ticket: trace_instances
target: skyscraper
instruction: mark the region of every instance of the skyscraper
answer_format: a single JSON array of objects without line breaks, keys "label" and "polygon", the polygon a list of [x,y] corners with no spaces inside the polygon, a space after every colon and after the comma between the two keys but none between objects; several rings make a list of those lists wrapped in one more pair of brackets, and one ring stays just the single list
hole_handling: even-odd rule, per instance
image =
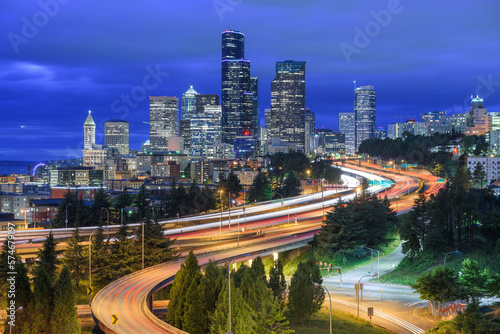
[{"label": "skyscraper", "polygon": [[207,156],[207,146],[212,145],[216,143],[220,143],[221,135],[221,125],[220,121],[221,115],[221,106],[215,105],[206,105],[203,113],[195,114],[191,119],[191,134],[190,143],[191,155],[196,156]]},{"label": "skyscraper", "polygon": [[119,155],[129,155],[129,123],[123,120],[114,119],[105,122],[105,143],[110,149],[115,149]]},{"label": "skyscraper", "polygon": [[308,155],[314,153],[315,149],[315,142],[314,137],[316,133],[316,122],[315,115],[310,109],[306,109],[305,112],[305,154]]},{"label": "skyscraper", "polygon": [[194,114],[196,109],[195,105],[196,101],[196,97],[198,94],[193,88],[192,84],[189,89],[182,95],[181,120],[182,119],[190,119],[193,114]]},{"label": "skyscraper", "polygon": [[223,141],[234,145],[235,138],[245,133],[256,134],[257,128],[252,125],[253,115],[253,95],[251,91],[250,62],[244,58],[244,34],[238,31],[228,29],[222,33],[222,53],[221,72],[222,94],[221,98],[222,108],[222,121]]},{"label": "skyscraper", "polygon": [[485,107],[484,100],[478,96],[477,95],[474,99],[472,95],[471,97],[471,110],[469,111],[469,115],[467,125],[469,127],[474,127],[475,125],[475,110],[478,109],[484,109]]},{"label": "skyscraper", "polygon": [[197,114],[204,113],[205,111],[205,106],[216,106],[220,105],[219,100],[219,96],[215,94],[200,94],[196,96],[195,103],[195,113]]},{"label": "skyscraper", "polygon": [[376,94],[374,86],[369,85],[367,86],[361,86],[355,89],[354,110],[355,115],[356,139],[356,143],[355,150],[357,150],[362,141],[366,139],[375,138],[376,136]]},{"label": "skyscraper", "polygon": [[177,136],[179,132],[179,120],[178,116],[179,106],[179,99],[175,97],[159,96],[150,96],[150,141],[152,150],[157,151],[168,150],[168,138],[172,136]]},{"label": "skyscraper", "polygon": [[299,149],[304,149],[305,143],[305,61],[296,61],[289,60],[276,63],[276,75],[271,84],[271,137],[281,137],[282,141],[286,143],[293,143],[297,144]]},{"label": "skyscraper", "polygon": [[91,150],[95,144],[95,131],[96,125],[91,115],[91,111],[89,110],[87,119],[86,120],[83,125],[84,129],[84,150]]},{"label": "skyscraper", "polygon": [[343,113],[339,113],[339,132],[345,134],[345,150],[346,154],[354,154],[356,150],[356,140],[355,133],[356,135],[355,126],[355,116],[354,112],[347,112]]}]

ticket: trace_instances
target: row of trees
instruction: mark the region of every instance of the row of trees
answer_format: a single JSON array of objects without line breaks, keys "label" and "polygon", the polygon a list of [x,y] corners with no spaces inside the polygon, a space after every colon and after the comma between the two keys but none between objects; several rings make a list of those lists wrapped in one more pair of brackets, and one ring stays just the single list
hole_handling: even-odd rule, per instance
[{"label": "row of trees", "polygon": [[[15,321],[8,316],[5,325],[5,333],[9,330],[12,323],[12,333],[34,334],[43,333],[80,333],[81,329],[77,317],[76,302],[74,288],[68,268],[64,266],[60,274],[57,267],[59,263],[53,237],[49,235],[38,255],[39,259],[33,272],[33,290],[31,286],[27,268],[18,255],[8,245],[7,239],[0,254],[0,272],[2,300],[6,296],[7,305],[12,305],[12,310],[22,307],[15,315]],[[15,271],[14,279],[15,285],[15,295],[7,293],[9,289],[9,283],[6,279],[12,276],[6,273]],[[10,270],[9,255],[15,259],[15,270]]]},{"label": "row of trees", "polygon": [[[251,268],[243,264],[231,274],[231,326],[233,331],[239,333],[266,333],[285,334],[294,332],[289,328],[289,322],[284,315],[284,307],[288,304],[290,311],[299,321],[305,316],[309,316],[320,309],[324,298],[324,291],[313,284],[322,282],[318,267],[311,261],[301,264],[293,277],[287,304],[286,283],[283,273],[281,261],[277,260],[267,279],[262,259],[258,257],[252,263]],[[228,285],[227,276],[229,268],[219,268],[212,261],[208,264],[202,274],[195,256],[191,251],[175,278],[170,293],[170,299],[167,320],[170,324],[191,334],[206,333],[221,333],[228,332]]]},{"label": "row of trees", "polygon": [[461,313],[454,319],[453,324],[458,332],[467,333],[496,333],[500,332],[500,325],[483,316],[479,311],[480,299],[488,296],[493,297],[500,295],[500,274],[491,275],[487,269],[482,270],[476,260],[464,259],[460,272],[456,272],[449,267],[445,268],[441,266],[435,268],[431,271],[424,272],[418,279],[416,283],[411,285],[416,292],[419,293],[422,299],[443,302],[453,301],[459,299],[467,299],[467,309]]},{"label": "row of trees", "polygon": [[416,199],[413,209],[404,217],[403,222],[399,229],[400,236],[403,241],[403,252],[410,257],[416,256],[421,253],[440,253],[460,247],[472,246],[476,243],[485,241],[493,245],[500,237],[500,201],[487,190],[470,188],[470,180],[464,168],[459,168],[455,175],[438,194],[429,196],[422,194]]},{"label": "row of trees", "polygon": [[387,198],[379,199],[374,195],[369,197],[363,190],[360,195],[355,197],[352,201],[346,202],[340,202],[326,215],[326,219],[319,233],[315,236],[314,243],[318,250],[329,257],[339,253],[348,253],[353,250],[359,249],[360,245],[375,246],[385,242],[388,234],[397,230],[399,220],[398,219],[395,212],[390,208],[390,204]]}]

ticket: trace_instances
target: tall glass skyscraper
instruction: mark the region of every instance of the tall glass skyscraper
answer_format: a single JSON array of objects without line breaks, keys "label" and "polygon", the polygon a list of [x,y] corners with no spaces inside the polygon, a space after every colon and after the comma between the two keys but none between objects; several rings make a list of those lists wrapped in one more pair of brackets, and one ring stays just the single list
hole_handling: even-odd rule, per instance
[{"label": "tall glass skyscraper", "polygon": [[339,132],[345,134],[345,150],[346,154],[354,154],[356,150],[355,133],[355,114],[352,112],[346,112],[344,113],[339,113]]},{"label": "tall glass skyscraper", "polygon": [[304,149],[305,145],[305,61],[296,61],[288,60],[276,63],[276,75],[271,84],[271,137],[281,137],[282,141],[286,143],[296,143],[300,149]]},{"label": "tall glass skyscraper", "polygon": [[221,106],[215,105],[206,105],[203,113],[196,114],[191,119],[191,125],[190,152],[192,156],[201,156],[206,157],[207,153],[207,146],[220,143],[221,135],[221,125],[220,121],[221,115]]},{"label": "tall glass skyscraper", "polygon": [[168,150],[168,138],[172,136],[178,136],[179,132],[179,119],[178,115],[179,109],[179,99],[175,97],[159,96],[150,96],[150,142],[152,150],[157,151],[164,151]]},{"label": "tall glass skyscraper", "polygon": [[361,86],[355,89],[354,110],[355,116],[356,138],[356,145],[355,150],[357,150],[363,140],[377,137],[376,136],[376,92],[373,86],[370,85],[366,86]]},{"label": "tall glass skyscraper", "polygon": [[244,34],[238,31],[231,30],[227,30],[222,33],[222,53],[221,72],[222,94],[221,98],[222,106],[222,132],[224,142],[234,145],[235,138],[244,134],[251,134],[253,135],[257,133],[257,127],[254,120],[258,118],[253,115],[254,111],[254,106],[250,73],[250,62],[244,58]]},{"label": "tall glass skyscraper", "polygon": [[195,113],[195,109],[196,97],[198,94],[194,89],[192,85],[189,88],[182,96],[181,119],[190,119],[193,114]]},{"label": "tall glass skyscraper", "polygon": [[119,155],[129,155],[129,123],[123,120],[114,119],[105,122],[105,144],[110,148],[115,149]]}]

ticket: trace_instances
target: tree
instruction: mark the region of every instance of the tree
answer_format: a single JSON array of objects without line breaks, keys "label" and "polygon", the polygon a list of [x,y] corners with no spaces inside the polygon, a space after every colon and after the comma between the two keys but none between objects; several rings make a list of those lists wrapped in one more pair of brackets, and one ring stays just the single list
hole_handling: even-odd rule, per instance
[{"label": "tree", "polygon": [[318,266],[314,262],[312,258],[307,261],[299,264],[297,269],[292,278],[289,291],[289,300],[288,307],[291,313],[297,320],[300,323],[302,319],[303,315],[308,315],[310,320],[312,314],[317,312],[320,310],[325,297],[325,293],[321,287],[314,285],[314,283],[321,284],[322,280]]},{"label": "tree", "polygon": [[57,267],[60,261],[59,261],[58,257],[61,252],[56,250],[57,243],[56,243],[52,234],[53,233],[49,233],[49,235],[46,239],[43,244],[43,248],[38,250],[38,256],[39,260],[38,265],[39,267],[43,266],[45,268],[45,272],[49,278],[51,285],[55,281],[56,275]]},{"label": "tree", "polygon": [[243,189],[243,188],[237,175],[231,170],[227,178],[228,179],[224,178],[220,179],[219,183],[223,189],[227,192],[231,194],[231,199],[238,198],[241,191],[242,193]]},{"label": "tree", "polygon": [[484,166],[481,162],[477,162],[474,167],[474,169],[472,173],[472,177],[474,182],[476,185],[479,183],[481,189],[483,186],[483,181],[484,181],[486,177],[486,173],[484,167]]},{"label": "tree", "polygon": [[104,208],[109,209],[110,205],[109,197],[105,192],[104,188],[99,188],[94,197],[93,202],[90,208],[91,216],[92,216],[91,221],[91,225],[97,225],[101,226],[105,221],[106,217],[107,218],[105,210],[101,209]]},{"label": "tree", "polygon": [[32,308],[30,308],[31,319],[31,329],[37,333],[51,333],[50,324],[52,313],[47,311],[53,309],[53,286],[50,277],[45,269],[45,266],[39,266],[37,269],[36,276],[34,280],[34,304]]},{"label": "tree", "polygon": [[275,260],[273,268],[272,267],[270,271],[268,287],[272,290],[274,296],[283,306],[286,298],[286,290],[287,286],[284,274],[283,273],[283,267],[280,259]]},{"label": "tree", "polygon": [[272,199],[272,191],[270,182],[265,173],[261,172],[255,177],[249,190],[248,197],[248,201],[251,203],[256,202],[267,201]]},{"label": "tree", "polygon": [[72,280],[77,288],[79,287],[79,283],[84,274],[85,269],[85,265],[83,253],[83,248],[81,244],[80,245],[81,239],[79,235],[79,228],[77,227],[73,230],[72,238],[67,242],[67,246],[65,252],[63,262],[70,272]]},{"label": "tree", "polygon": [[295,173],[296,172],[290,172],[285,179],[283,187],[282,192],[283,197],[290,197],[297,196],[301,194],[301,184]]},{"label": "tree", "polygon": [[399,229],[400,238],[403,240],[402,245],[402,250],[404,254],[409,254],[410,257],[417,255],[423,247],[427,228],[428,215],[426,209],[426,198],[425,194],[420,194],[416,200],[415,198],[414,206],[410,212],[404,217],[403,222]]},{"label": "tree", "polygon": [[460,286],[457,273],[450,269],[439,266],[430,271],[424,272],[417,279],[416,283],[410,286],[419,294],[422,299],[440,302],[446,302],[455,300],[460,298],[463,296],[463,292]]},{"label": "tree", "polygon": [[267,279],[264,265],[260,256],[252,260],[252,264],[250,268],[253,275],[254,279],[258,279],[262,280],[266,285],[267,283]]},{"label": "tree", "polygon": [[76,300],[70,274],[68,269],[64,267],[54,287],[54,305],[51,314],[50,323],[51,333],[71,333],[77,334],[81,332],[81,328],[77,318]]},{"label": "tree", "polygon": [[210,260],[208,264],[205,268],[205,272],[200,282],[200,292],[201,298],[203,305],[204,314],[209,315],[213,314],[215,309],[217,300],[219,295],[222,288],[222,282],[224,278],[221,269],[218,267]]},{"label": "tree", "polygon": [[[231,329],[233,333],[246,334],[251,334],[255,333],[255,322],[253,316],[253,311],[245,300],[240,289],[235,288],[234,281],[231,279]],[[225,280],[218,298],[216,308],[213,314],[210,318],[210,334],[222,334],[229,332],[228,323],[228,282]]]},{"label": "tree", "polygon": [[104,235],[103,230],[100,226],[92,238],[92,248],[91,246],[92,254],[91,262],[92,274],[92,282],[95,287],[95,290],[102,288],[108,284],[111,280],[113,276],[110,266],[109,241],[110,240],[104,241]]},{"label": "tree", "polygon": [[143,184],[135,200],[135,203],[137,207],[137,213],[134,220],[137,221],[150,218],[151,216],[149,201],[149,199],[145,192],[145,184]]},{"label": "tree", "polygon": [[478,309],[480,300],[483,297],[487,295],[487,286],[489,274],[488,268],[481,272],[480,267],[477,261],[478,260],[466,259],[462,263],[462,268],[461,270],[462,274],[459,279],[459,281],[464,287],[464,289],[467,293],[467,299],[474,309]]},{"label": "tree", "polygon": [[206,332],[207,326],[207,320],[206,315],[203,311],[202,301],[200,297],[199,286],[196,279],[192,279],[187,292],[186,297],[187,302],[185,306],[183,321],[183,330],[191,334],[202,334]]},{"label": "tree", "polygon": [[[178,255],[173,246],[174,242],[170,239],[165,237],[163,233],[163,228],[157,223],[147,219],[144,223],[144,240],[145,268],[176,259]],[[137,248],[142,248],[142,228],[138,226],[137,233]]]}]

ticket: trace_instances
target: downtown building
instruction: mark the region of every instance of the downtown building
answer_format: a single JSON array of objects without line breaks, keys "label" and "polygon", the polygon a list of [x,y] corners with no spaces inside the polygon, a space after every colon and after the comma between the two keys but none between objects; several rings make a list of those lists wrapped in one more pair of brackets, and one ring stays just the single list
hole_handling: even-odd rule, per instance
[{"label": "downtown building", "polygon": [[110,150],[114,151],[115,155],[129,155],[129,123],[123,120],[114,119],[104,122],[105,130],[105,134],[104,132],[105,140],[105,144]]},{"label": "downtown building", "polygon": [[356,148],[356,141],[355,118],[355,114],[352,112],[345,112],[343,113],[339,113],[339,133],[344,134],[345,145],[344,143],[345,154],[350,155],[354,155]]},{"label": "downtown building", "polygon": [[[244,34],[238,31],[227,29],[222,34],[221,86],[222,122],[222,141],[229,144],[234,145],[236,137],[245,135],[258,136],[258,82],[257,78],[250,75],[250,61],[245,59],[244,54]],[[236,146],[234,150],[239,150]]]},{"label": "downtown building", "polygon": [[376,92],[373,86],[369,85],[367,86],[361,86],[355,89],[354,107],[355,121],[355,131],[356,141],[355,151],[357,151],[360,145],[364,140],[374,138],[376,137]]},{"label": "downtown building", "polygon": [[179,119],[178,115],[179,105],[179,99],[175,97],[159,96],[150,96],[150,144],[153,151],[168,151],[168,138],[179,135]]},{"label": "downtown building", "polygon": [[289,60],[276,63],[276,75],[271,84],[271,119],[270,138],[279,137],[283,143],[296,144],[298,150],[305,151],[305,146],[306,142],[305,137],[305,61],[298,61]]},{"label": "downtown building", "polygon": [[190,138],[191,132],[190,120],[192,116],[196,113],[196,97],[198,94],[191,85],[190,87],[182,96],[181,116],[180,123],[180,136],[183,141],[185,151],[189,153],[190,147]]}]

